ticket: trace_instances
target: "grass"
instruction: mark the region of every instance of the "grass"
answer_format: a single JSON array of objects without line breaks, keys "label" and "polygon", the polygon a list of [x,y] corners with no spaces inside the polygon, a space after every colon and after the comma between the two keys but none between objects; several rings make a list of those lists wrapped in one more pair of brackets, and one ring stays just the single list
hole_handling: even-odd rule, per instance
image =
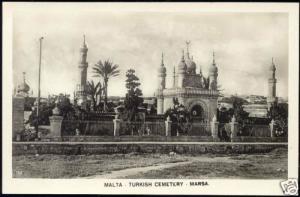
[{"label": "grass", "polygon": [[171,157],[167,155],[157,154],[134,154],[116,154],[110,155],[106,154],[102,155],[41,155],[37,156],[33,155],[13,156],[13,177],[18,178],[68,178],[92,176],[97,174],[108,173],[115,170],[119,170],[129,168],[151,166],[164,163],[173,163],[187,160],[183,157]]},{"label": "grass", "polygon": [[13,177],[18,178],[70,178],[85,177],[110,173],[111,171],[148,166],[154,166],[166,163],[175,163],[185,161],[190,161],[190,163],[184,164],[179,163],[172,167],[147,171],[124,177],[125,178],[151,178],[155,179],[182,178],[186,179],[191,178],[221,178],[262,179],[287,178],[287,149],[279,148],[269,153],[257,154],[213,155],[215,154],[189,155],[180,155],[178,154],[171,156],[167,154],[142,154],[132,153],[128,154],[96,155],[41,155],[37,156],[31,155],[13,156]]},{"label": "grass", "polygon": [[278,149],[269,153],[249,155],[245,154],[237,155],[231,155],[227,161],[228,162],[222,162],[218,161],[214,162],[199,161],[195,161],[189,164],[175,166],[173,167],[161,170],[152,170],[144,173],[140,173],[136,175],[132,176],[128,176],[124,178],[150,178],[164,178],[169,179],[182,178],[186,179],[217,178],[260,179],[287,179],[287,149]]}]

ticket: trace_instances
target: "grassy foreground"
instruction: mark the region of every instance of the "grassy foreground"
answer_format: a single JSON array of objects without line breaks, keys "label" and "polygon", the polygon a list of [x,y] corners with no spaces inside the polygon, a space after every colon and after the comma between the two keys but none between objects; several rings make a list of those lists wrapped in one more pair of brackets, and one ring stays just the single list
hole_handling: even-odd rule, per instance
[{"label": "grassy foreground", "polygon": [[[189,164],[180,165],[173,167],[161,170],[153,170],[143,173],[138,173],[137,175],[124,177],[127,178],[155,178],[159,177],[168,179],[169,178],[175,179],[176,178],[190,179],[209,178],[217,178],[240,179],[286,179],[288,174],[287,173],[288,162],[286,149],[277,149],[270,153],[262,154],[249,155],[245,154],[239,155],[232,155],[228,157],[223,157],[223,161],[221,160],[213,162],[199,159]],[[209,155],[213,157],[215,155]]]},{"label": "grassy foreground", "polygon": [[13,160],[12,164],[13,170],[13,177],[18,178],[69,178],[84,177],[111,172],[111,171],[120,170],[128,168],[142,167],[155,165],[163,163],[171,163],[185,161],[185,157],[171,157],[167,155],[157,154],[141,154],[131,153],[129,154],[116,154],[110,155],[106,154],[100,155],[46,155],[39,155],[37,156],[33,155],[13,156]]},{"label": "grassy foreground", "polygon": [[[287,149],[276,149],[269,153],[259,154],[222,155],[210,154],[188,155],[148,154],[140,154],[132,153],[128,154],[98,155],[33,155],[13,156],[13,178],[71,178],[86,177],[98,175],[108,174],[113,171],[122,171],[123,169],[136,168],[150,166],[157,166],[157,168],[134,173],[127,176],[122,176],[122,178],[177,178],[248,178],[264,179],[281,178],[283,179],[287,177]],[[168,163],[174,163],[173,167],[159,168]]]}]

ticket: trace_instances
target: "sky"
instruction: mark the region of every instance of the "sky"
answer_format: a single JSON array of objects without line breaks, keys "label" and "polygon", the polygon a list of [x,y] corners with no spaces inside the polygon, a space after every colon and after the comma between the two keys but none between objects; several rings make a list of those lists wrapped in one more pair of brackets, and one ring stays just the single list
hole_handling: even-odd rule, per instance
[{"label": "sky", "polygon": [[125,83],[125,74],[128,69],[132,68],[136,70],[136,74],[140,79],[142,92],[146,96],[153,96],[157,86],[158,69],[161,62],[161,53],[164,52],[164,62],[167,69],[167,88],[172,84],[173,67],[178,65],[181,59],[182,50],[186,48],[185,40],[191,41],[190,52],[197,66],[197,73],[201,67],[205,77],[212,62],[212,52],[215,51],[216,62],[219,70],[218,83],[225,94],[248,94],[267,95],[268,80],[268,70],[273,56],[277,69],[277,96],[288,97],[288,15],[284,13],[271,13],[189,12],[183,9],[175,12],[151,11],[108,11],[78,7],[69,10],[64,6],[27,6],[15,10],[13,17],[13,82],[15,86],[23,80],[22,72],[26,72],[26,80],[36,96],[37,91],[39,50],[39,37],[43,36],[41,82],[41,95],[46,96],[50,94],[67,93],[72,95],[78,80],[78,65],[80,57],[79,51],[85,34],[88,47],[87,60],[89,64],[88,71],[88,80],[98,81],[100,79],[93,77],[92,68],[99,60],[111,60],[114,64],[118,64],[121,72],[120,76],[110,79],[108,92],[109,96],[124,96],[126,92]]}]

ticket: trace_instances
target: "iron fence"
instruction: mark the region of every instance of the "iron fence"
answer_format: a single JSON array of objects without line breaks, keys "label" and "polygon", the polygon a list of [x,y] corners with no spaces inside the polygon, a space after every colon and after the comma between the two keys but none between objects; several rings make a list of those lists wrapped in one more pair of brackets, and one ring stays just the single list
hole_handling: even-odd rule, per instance
[{"label": "iron fence", "polygon": [[112,121],[90,121],[70,120],[64,120],[62,123],[62,135],[65,136],[83,135],[86,136],[113,136],[113,134],[114,126]]},{"label": "iron fence", "polygon": [[231,131],[231,127],[229,123],[219,123],[218,126],[218,136],[221,141],[230,141]]},{"label": "iron fence", "polygon": [[178,135],[183,136],[181,135],[190,136],[210,136],[211,134],[211,127],[209,123],[205,122],[197,122],[193,123],[172,123],[171,126],[171,136],[176,136]]},{"label": "iron fence", "polygon": [[121,122],[120,125],[120,135],[132,135],[130,136],[136,135],[140,136],[151,135],[155,135],[164,136],[165,134],[165,123],[163,122]]},{"label": "iron fence", "polygon": [[250,124],[246,124],[244,125],[239,125],[237,136],[241,136],[258,137],[271,137],[271,133],[270,126],[268,125],[262,125]]}]

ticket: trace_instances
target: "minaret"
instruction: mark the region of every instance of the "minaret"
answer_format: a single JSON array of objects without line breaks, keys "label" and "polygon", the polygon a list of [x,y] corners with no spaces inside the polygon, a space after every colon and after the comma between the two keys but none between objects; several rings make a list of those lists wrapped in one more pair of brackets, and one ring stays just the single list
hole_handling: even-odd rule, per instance
[{"label": "minaret", "polygon": [[269,66],[269,71],[268,88],[268,95],[267,99],[268,109],[270,109],[270,108],[273,104],[277,103],[276,90],[276,84],[277,80],[275,76],[276,68],[272,57],[272,63],[270,67]]},{"label": "minaret", "polygon": [[176,74],[175,67],[174,65],[173,74],[173,88],[177,87],[176,86]]},{"label": "minaret", "polygon": [[200,64],[200,69],[199,74],[202,78],[203,75],[202,72],[202,68]]},{"label": "minaret", "polygon": [[213,51],[213,60],[212,64],[209,69],[209,90],[217,90],[217,81],[218,73],[218,69],[215,62],[215,54]]},{"label": "minaret", "polygon": [[87,67],[88,69],[87,55],[88,49],[85,40],[85,34],[83,37],[83,44],[81,48],[80,49],[80,60],[78,68],[79,72],[79,80],[76,89],[76,96],[78,99],[78,103],[81,107],[85,109],[86,107],[87,96],[86,92],[87,86]]},{"label": "minaret", "polygon": [[164,57],[162,52],[162,58],[160,68],[158,70],[158,81],[157,96],[157,114],[163,114],[164,110],[164,101],[163,90],[165,89],[166,81],[166,67],[164,65]]},{"label": "minaret", "polygon": [[184,49],[182,52],[182,57],[180,62],[178,66],[178,82],[177,86],[180,88],[184,87],[184,81],[186,74],[187,70],[187,66],[185,62],[184,55]]},{"label": "minaret", "polygon": [[187,51],[186,53],[187,59],[190,59],[189,53],[189,49],[190,41],[186,41],[186,45]]},{"label": "minaret", "polygon": [[164,57],[162,52],[161,66],[160,64],[159,73],[159,85],[158,89],[165,89],[166,81],[166,67],[164,65]]}]

